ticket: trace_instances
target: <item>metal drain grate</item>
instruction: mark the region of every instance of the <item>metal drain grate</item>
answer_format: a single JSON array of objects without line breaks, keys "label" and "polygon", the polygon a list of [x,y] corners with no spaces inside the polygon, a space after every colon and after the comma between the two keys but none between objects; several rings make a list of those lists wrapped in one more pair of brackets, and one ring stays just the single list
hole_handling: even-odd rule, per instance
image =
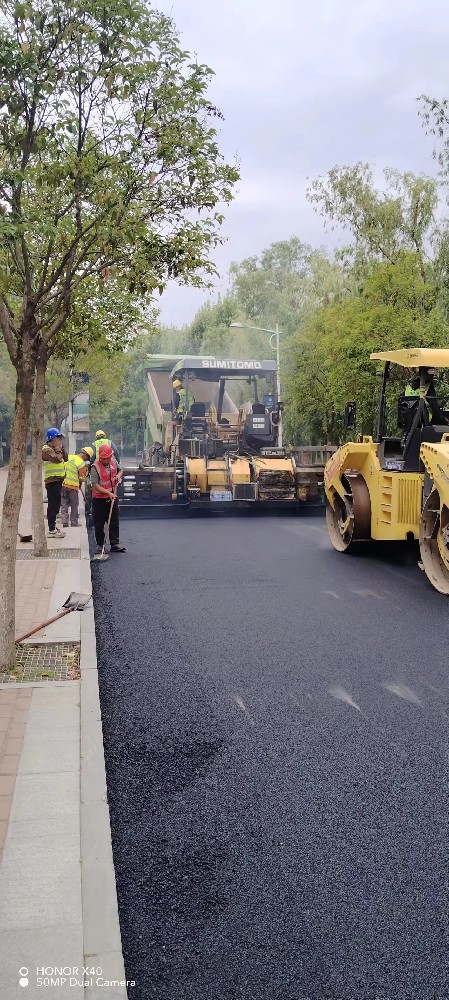
[{"label": "metal drain grate", "polygon": [[0,673],[0,686],[22,682],[61,681],[78,680],[80,676],[80,643],[66,643],[62,642],[31,645],[20,645],[16,646],[17,664],[16,669],[10,673]]},{"label": "metal drain grate", "polygon": [[[81,553],[80,549],[72,548],[60,548],[48,550],[48,555],[45,557],[35,557],[41,559],[80,559]],[[33,550],[16,550],[16,560],[31,560],[35,558]]]}]

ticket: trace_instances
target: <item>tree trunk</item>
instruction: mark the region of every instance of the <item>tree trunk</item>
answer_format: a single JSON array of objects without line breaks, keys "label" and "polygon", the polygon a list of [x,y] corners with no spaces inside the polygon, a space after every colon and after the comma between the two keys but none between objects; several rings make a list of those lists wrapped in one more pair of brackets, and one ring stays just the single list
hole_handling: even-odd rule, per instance
[{"label": "tree trunk", "polygon": [[18,524],[23,495],[27,440],[33,389],[34,373],[31,359],[22,358],[18,370],[16,389],[15,410],[10,445],[10,457],[0,533],[0,671],[6,671],[15,667],[15,561]]},{"label": "tree trunk", "polygon": [[39,557],[46,557],[48,553],[44,517],[42,471],[42,454],[45,395],[46,361],[39,359],[36,368],[34,417],[34,423],[32,433],[32,457],[31,480],[32,502],[32,531],[34,543],[34,556]]}]

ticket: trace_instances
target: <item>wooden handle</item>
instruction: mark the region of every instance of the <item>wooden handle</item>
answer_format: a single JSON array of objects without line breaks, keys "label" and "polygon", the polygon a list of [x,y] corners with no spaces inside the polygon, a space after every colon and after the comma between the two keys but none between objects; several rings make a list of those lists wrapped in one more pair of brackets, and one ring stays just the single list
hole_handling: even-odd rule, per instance
[{"label": "wooden handle", "polygon": [[19,643],[43,629],[50,624],[58,620],[64,616],[76,610],[76,608],[68,608],[63,611],[55,616],[51,618],[22,636],[15,640],[16,643]]},{"label": "wooden handle", "polygon": [[112,513],[113,506],[116,501],[116,492],[114,495],[114,499],[111,500],[111,504],[108,518],[107,525],[108,529],[109,529]]}]

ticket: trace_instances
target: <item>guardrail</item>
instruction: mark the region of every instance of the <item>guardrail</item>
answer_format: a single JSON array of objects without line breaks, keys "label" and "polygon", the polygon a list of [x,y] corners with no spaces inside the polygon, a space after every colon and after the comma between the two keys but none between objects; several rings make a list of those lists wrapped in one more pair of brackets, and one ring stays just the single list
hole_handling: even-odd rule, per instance
[{"label": "guardrail", "polygon": [[298,467],[299,466],[306,466],[310,467],[321,466],[325,466],[328,460],[337,449],[337,446],[327,445],[312,446],[305,445],[301,445],[291,449],[291,453]]}]

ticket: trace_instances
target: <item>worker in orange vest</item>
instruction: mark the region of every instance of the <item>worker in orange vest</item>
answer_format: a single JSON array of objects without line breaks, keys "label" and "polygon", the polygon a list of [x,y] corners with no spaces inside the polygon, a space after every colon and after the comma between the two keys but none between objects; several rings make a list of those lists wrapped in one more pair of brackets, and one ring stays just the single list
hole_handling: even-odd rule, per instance
[{"label": "worker in orange vest", "polygon": [[[123,474],[121,467],[115,460],[112,447],[106,443],[99,447],[98,457],[91,467],[90,477],[92,492],[92,513],[94,524],[97,547],[97,554],[102,552],[105,538],[105,527],[110,515],[109,534],[111,552],[122,552],[126,551],[125,547],[120,546],[119,535],[119,510],[116,495],[117,488]],[[111,512],[111,503],[113,504]]]}]

